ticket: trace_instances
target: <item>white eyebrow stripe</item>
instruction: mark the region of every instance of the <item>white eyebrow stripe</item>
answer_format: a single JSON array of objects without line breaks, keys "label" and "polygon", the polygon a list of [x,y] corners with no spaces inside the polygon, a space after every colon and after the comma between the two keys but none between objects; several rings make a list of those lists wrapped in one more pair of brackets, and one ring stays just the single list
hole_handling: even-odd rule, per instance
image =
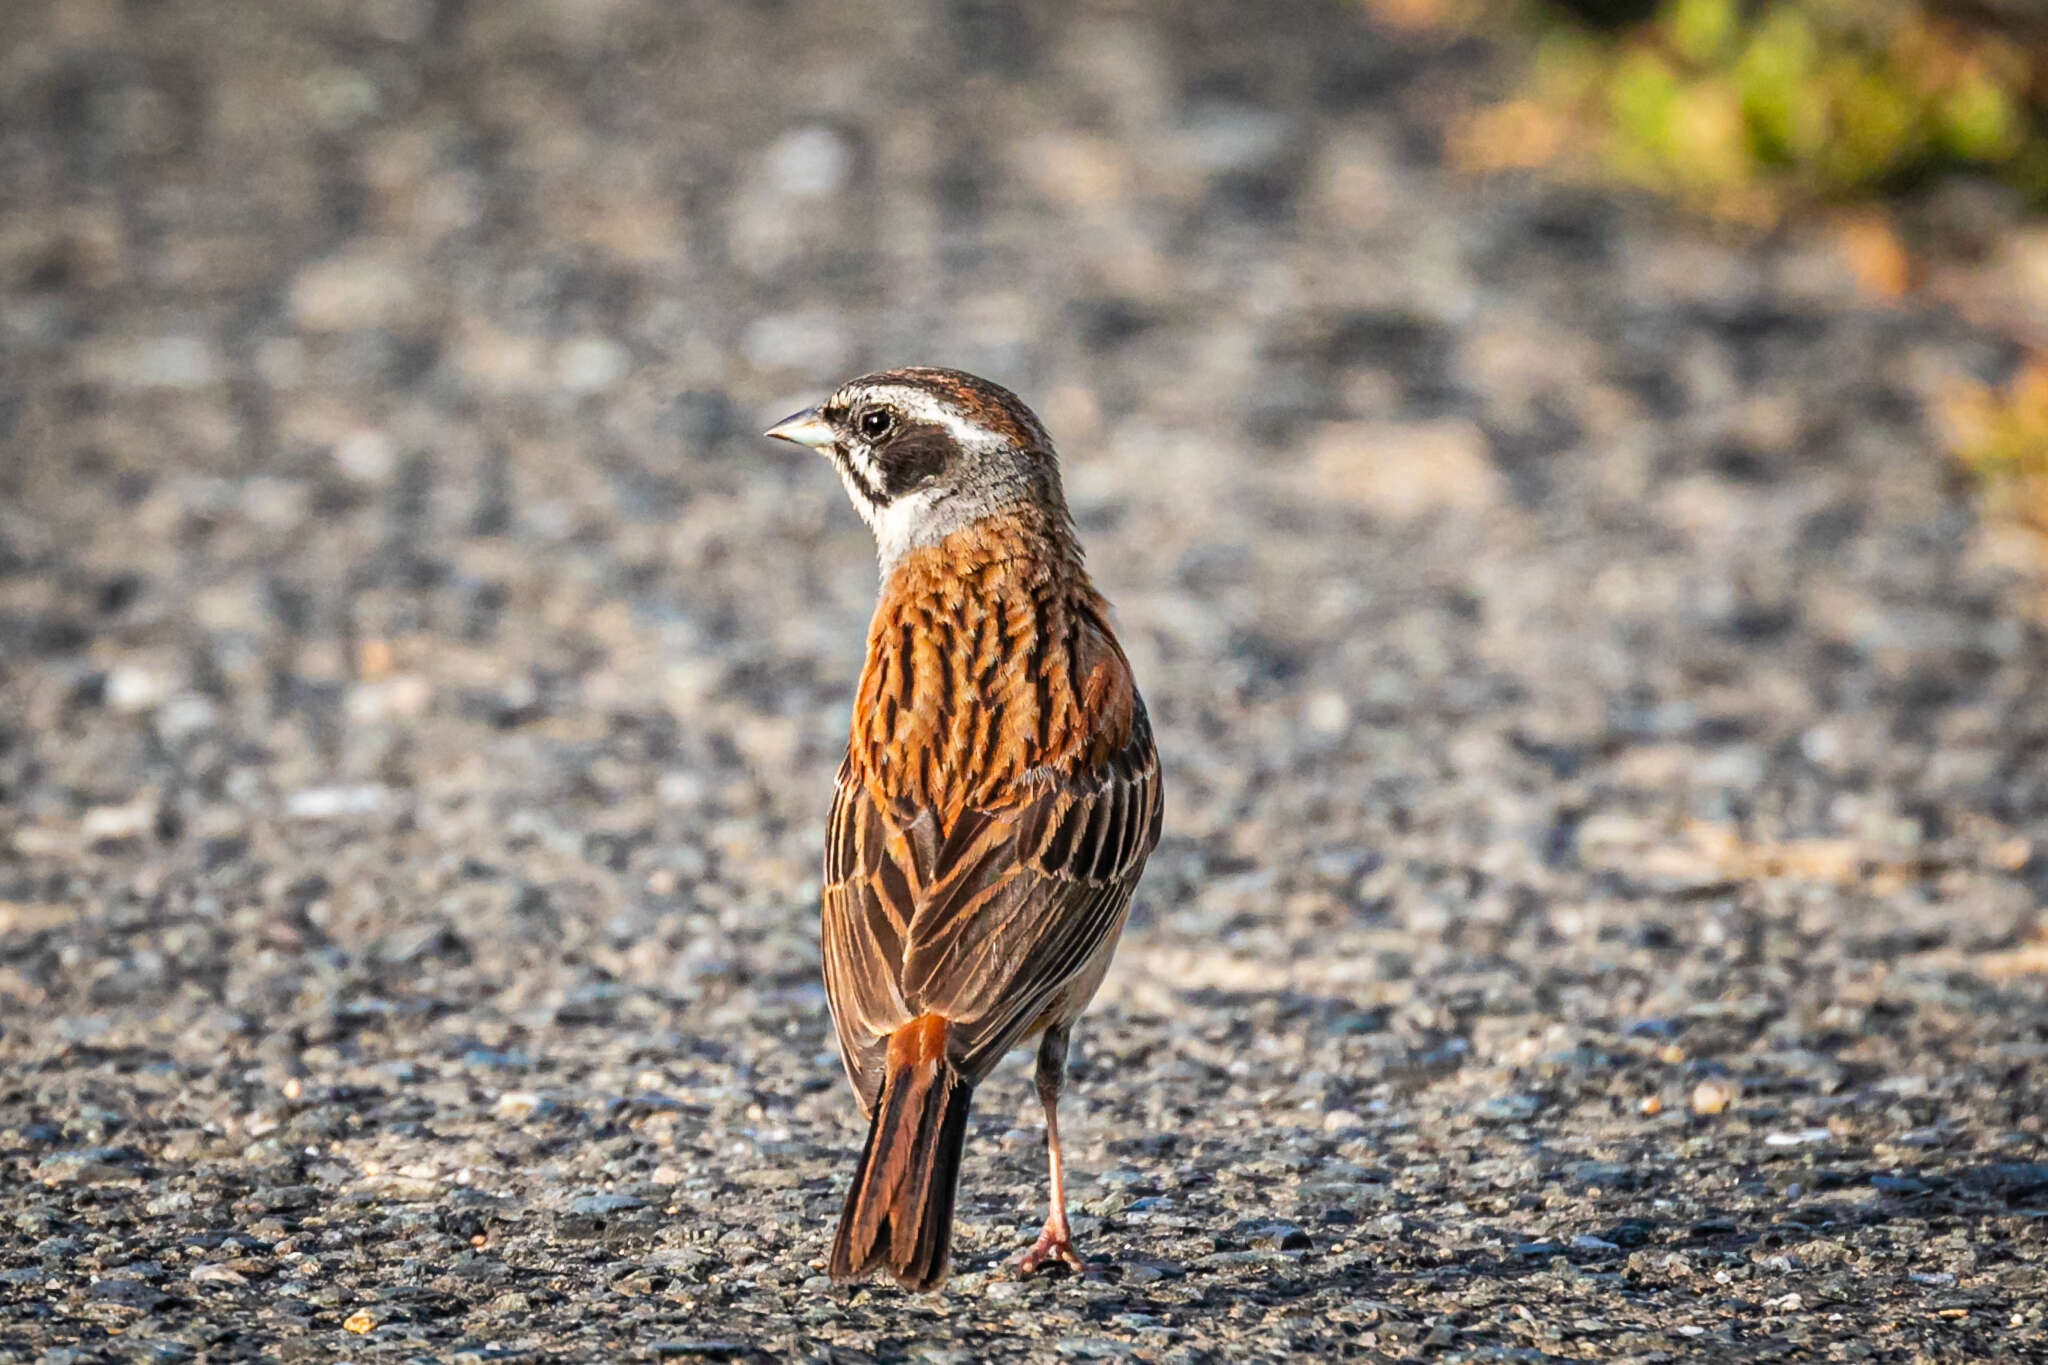
[{"label": "white eyebrow stripe", "polygon": [[854,397],[882,403],[895,409],[908,418],[944,427],[963,448],[993,448],[1005,444],[1003,436],[973,422],[957,409],[927,389],[906,385],[880,385],[860,390]]}]

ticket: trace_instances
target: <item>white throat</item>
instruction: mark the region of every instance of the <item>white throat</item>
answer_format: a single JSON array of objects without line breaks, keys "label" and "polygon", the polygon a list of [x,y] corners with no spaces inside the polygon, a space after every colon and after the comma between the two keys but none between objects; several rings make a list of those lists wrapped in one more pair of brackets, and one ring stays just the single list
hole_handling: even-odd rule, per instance
[{"label": "white throat", "polygon": [[883,507],[872,508],[856,502],[874,534],[881,573],[885,578],[898,561],[913,550],[936,544],[948,534],[969,524],[975,517],[946,515],[954,510],[946,505],[958,499],[944,499],[934,490],[919,490],[899,497]]}]

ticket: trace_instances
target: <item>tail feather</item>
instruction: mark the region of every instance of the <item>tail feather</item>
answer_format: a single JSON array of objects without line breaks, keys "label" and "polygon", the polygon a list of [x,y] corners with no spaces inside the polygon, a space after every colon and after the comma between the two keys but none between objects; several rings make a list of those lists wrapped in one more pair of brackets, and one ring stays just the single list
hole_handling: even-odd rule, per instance
[{"label": "tail feather", "polygon": [[835,1280],[854,1280],[883,1265],[902,1286],[920,1291],[938,1286],[947,1272],[955,1196],[973,1087],[952,1065],[945,1052],[945,1020],[926,1014],[891,1037],[882,1092],[833,1243],[829,1270]]}]

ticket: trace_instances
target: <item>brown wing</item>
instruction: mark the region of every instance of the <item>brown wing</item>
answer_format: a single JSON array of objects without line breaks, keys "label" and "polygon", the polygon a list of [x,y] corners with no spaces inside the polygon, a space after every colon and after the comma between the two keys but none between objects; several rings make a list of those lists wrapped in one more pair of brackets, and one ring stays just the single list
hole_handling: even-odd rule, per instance
[{"label": "brown wing", "polygon": [[906,1005],[898,982],[905,930],[914,902],[913,881],[919,859],[891,854],[890,845],[909,842],[895,837],[850,762],[841,763],[827,832],[822,897],[822,960],[827,997],[848,1075],[865,1112],[871,1112],[880,1090],[887,1035],[916,1016]]},{"label": "brown wing", "polygon": [[1127,744],[1093,771],[1044,774],[1027,786],[1029,798],[1003,811],[970,810],[955,824],[939,853],[934,876],[911,921],[901,981],[906,999],[948,1017],[963,1038],[963,1070],[978,1079],[1052,1010],[1075,979],[1119,935],[1132,892],[1159,836],[1163,794],[1157,756],[1142,704],[1136,704]]},{"label": "brown wing", "polygon": [[843,763],[828,831],[823,902],[823,956],[827,991],[848,1075],[866,1110],[878,1097],[886,1035],[928,1009],[946,1015],[965,1049],[961,1067],[977,1079],[1054,1007],[1064,989],[1118,934],[1134,887],[1159,836],[1164,793],[1149,723],[1134,694],[1132,722],[1124,748],[1090,770],[1034,772],[1004,808],[963,810],[941,843],[930,811],[884,810],[850,764]]}]

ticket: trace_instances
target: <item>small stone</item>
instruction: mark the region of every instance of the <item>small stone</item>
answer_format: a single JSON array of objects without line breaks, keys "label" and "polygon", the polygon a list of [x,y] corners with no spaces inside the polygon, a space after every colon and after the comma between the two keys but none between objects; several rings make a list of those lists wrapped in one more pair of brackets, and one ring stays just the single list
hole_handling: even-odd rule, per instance
[{"label": "small stone", "polygon": [[1341,733],[1346,727],[1350,718],[1349,704],[1341,693],[1332,690],[1316,693],[1304,708],[1303,719],[1311,730],[1321,734],[1330,735]]},{"label": "small stone", "polygon": [[573,1200],[566,1209],[569,1213],[588,1216],[606,1216],[643,1209],[647,1206],[644,1200],[628,1195],[614,1193],[590,1195]]},{"label": "small stone", "polygon": [[625,375],[630,365],[630,355],[622,345],[602,337],[577,337],[560,343],[555,349],[553,363],[558,383],[564,390],[579,394],[593,393],[609,388]]},{"label": "small stone", "polygon": [[440,1181],[432,1178],[408,1175],[401,1173],[376,1177],[370,1183],[379,1198],[396,1203],[426,1203],[439,1199],[445,1192],[445,1185]]},{"label": "small stone", "polygon": [[543,1113],[552,1108],[552,1102],[540,1095],[530,1091],[509,1091],[501,1094],[493,1110],[498,1117],[517,1121],[526,1119],[538,1113]]},{"label": "small stone", "polygon": [[1605,1229],[1598,1238],[1619,1248],[1633,1248],[1642,1246],[1648,1242],[1655,1228],[1655,1224],[1643,1219],[1624,1219]]},{"label": "small stone", "polygon": [[152,802],[138,801],[126,805],[95,807],[87,811],[80,824],[80,833],[88,845],[112,844],[142,839],[148,835],[155,824],[156,810]]},{"label": "small stone", "polygon": [[1690,1101],[1691,1108],[1695,1114],[1710,1116],[1722,1114],[1734,1104],[1740,1095],[1740,1082],[1728,1077],[1711,1077],[1701,1081],[1693,1090]]},{"label": "small stone", "polygon": [[355,1335],[364,1335],[372,1331],[376,1324],[371,1314],[364,1310],[357,1310],[345,1319],[342,1324],[343,1330]]},{"label": "small stone", "polygon": [[382,813],[392,802],[393,795],[389,788],[374,783],[306,788],[290,794],[285,801],[285,813],[296,820],[318,821],[370,816]]},{"label": "small stone", "polygon": [[1309,1234],[1296,1225],[1284,1222],[1272,1222],[1252,1228],[1246,1236],[1247,1245],[1254,1249],[1267,1250],[1307,1250],[1312,1248],[1313,1242]]},{"label": "small stone", "polygon": [[79,915],[79,908],[58,903],[28,903],[0,900],[0,937],[35,934],[69,925]]},{"label": "small stone", "polygon": [[777,193],[796,201],[811,201],[829,197],[845,186],[853,168],[853,154],[844,137],[829,127],[811,126],[791,130],[771,145],[763,157],[762,169],[767,182]]},{"label": "small stone", "polygon": [[164,336],[125,342],[97,351],[88,357],[88,370],[109,383],[131,388],[188,391],[204,389],[220,381],[223,370],[222,358],[206,339],[188,336]]},{"label": "small stone", "polygon": [[95,1184],[134,1178],[137,1173],[133,1166],[133,1154],[124,1149],[99,1147],[51,1155],[39,1164],[36,1170],[36,1178],[45,1184]]},{"label": "small stone", "polygon": [[102,693],[108,709],[124,714],[137,714],[151,710],[161,704],[171,692],[171,680],[162,673],[135,665],[123,665],[109,670]]},{"label": "small stone", "polygon": [[1813,1127],[1794,1131],[1774,1132],[1766,1135],[1764,1141],[1767,1146],[1775,1148],[1786,1148],[1827,1142],[1832,1136],[1830,1130],[1823,1127]]},{"label": "small stone", "polygon": [[1123,1262],[1123,1279],[1126,1284],[1149,1284],[1165,1280],[1185,1278],[1186,1267],[1177,1261],[1140,1257]]},{"label": "small stone", "polygon": [[[1014,147],[1010,161],[1021,181],[1046,200],[1075,210],[1113,203],[1122,192],[1129,175],[1128,156],[1113,138],[1068,132],[1052,133],[1040,132]],[[1062,423],[1056,429],[1065,429],[1068,424]]]},{"label": "small stone", "polygon": [[247,1286],[248,1281],[244,1275],[226,1265],[209,1263],[195,1267],[189,1274],[190,1280],[196,1284],[215,1284],[237,1287]]},{"label": "small stone", "polygon": [[344,476],[355,482],[374,485],[384,483],[391,478],[397,467],[397,453],[389,437],[382,430],[364,427],[349,431],[334,447],[333,456],[336,465]]},{"label": "small stone", "polygon": [[1640,1183],[1634,1171],[1622,1163],[1594,1161],[1571,1162],[1565,1169],[1565,1173],[1575,1185],[1588,1188],[1625,1189]]},{"label": "small stone", "polygon": [[94,1300],[147,1311],[163,1303],[168,1297],[142,1280],[123,1276],[116,1276],[96,1281],[90,1286],[89,1295]]},{"label": "small stone", "polygon": [[175,744],[206,733],[214,729],[218,719],[218,709],[210,699],[196,694],[185,694],[167,701],[157,712],[156,729],[165,741]]},{"label": "small stone", "polygon": [[289,297],[291,313],[301,330],[323,333],[378,329],[407,330],[423,320],[428,310],[429,291],[406,264],[395,257],[358,249],[306,266],[293,281]]},{"label": "small stone", "polygon": [[1541,1097],[1530,1094],[1490,1097],[1480,1105],[1478,1110],[1480,1117],[1498,1122],[1524,1122],[1536,1116],[1542,1107]]},{"label": "small stone", "polygon": [[1214,98],[1198,102],[1190,109],[1181,130],[1182,143],[1194,164],[1206,172],[1251,171],[1266,165],[1284,149],[1288,133],[1287,115],[1240,101]]}]

